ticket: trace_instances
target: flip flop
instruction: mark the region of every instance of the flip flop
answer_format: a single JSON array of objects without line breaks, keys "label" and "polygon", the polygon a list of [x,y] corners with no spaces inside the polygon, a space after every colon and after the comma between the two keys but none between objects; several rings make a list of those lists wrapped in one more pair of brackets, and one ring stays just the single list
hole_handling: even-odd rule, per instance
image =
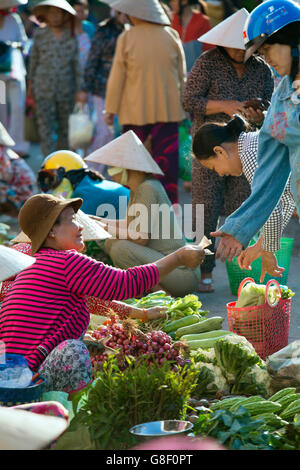
[{"label": "flip flop", "polygon": [[214,291],[214,286],[212,280],[213,279],[208,278],[200,281],[199,286],[197,290],[198,292],[205,293],[213,293]]}]

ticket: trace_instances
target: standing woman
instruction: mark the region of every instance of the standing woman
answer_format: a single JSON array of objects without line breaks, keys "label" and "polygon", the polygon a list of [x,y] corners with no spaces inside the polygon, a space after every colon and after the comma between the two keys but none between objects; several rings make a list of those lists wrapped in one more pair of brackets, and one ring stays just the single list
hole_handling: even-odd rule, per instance
[{"label": "standing woman", "polygon": [[[288,0],[276,1],[270,0],[263,3],[253,10],[245,26],[244,36],[246,47],[246,59],[256,51],[263,54],[269,64],[283,77],[275,91],[272,97],[271,104],[259,135],[258,148],[258,165],[253,182],[251,195],[239,209],[232,216],[228,218],[218,232],[211,234],[215,236],[222,236],[221,242],[218,248],[217,255],[223,262],[228,257],[229,261],[240,254],[243,247],[247,247],[251,238],[263,225],[270,216],[282,194],[290,174],[291,180],[291,187],[298,214],[300,214],[300,180],[299,176],[300,158],[300,69],[299,65],[300,31],[300,6],[295,2]],[[272,251],[264,250],[262,257],[262,267],[271,276],[278,275],[278,269],[276,257]]]},{"label": "standing woman", "polygon": [[187,72],[190,71],[196,59],[200,56],[201,52],[209,49],[213,47],[208,44],[201,44],[197,39],[211,29],[211,25],[208,17],[199,10],[199,0],[171,0],[170,4],[173,12],[173,15],[171,25],[178,33],[182,41],[185,52],[187,68]]},{"label": "standing woman", "polygon": [[170,25],[170,21],[158,0],[118,0],[110,4],[113,8],[126,14],[133,26],[119,36],[112,67],[107,84],[106,99],[106,124],[112,125],[116,113],[124,131],[133,130],[143,143],[148,138],[151,142],[151,154],[162,170],[165,176],[159,177],[172,203],[178,203],[178,162],[179,158],[178,131],[178,123],[186,118],[181,103],[181,96],[186,74],[185,56],[178,33]]},{"label": "standing woman", "polygon": [[[29,143],[24,140],[24,123],[26,92],[26,70],[22,53],[28,40],[21,18],[18,13],[14,11],[17,6],[26,4],[28,0],[0,0],[0,44],[1,48],[0,65],[0,82],[5,85],[5,104],[0,97],[0,121],[8,131],[15,143],[13,149],[21,156],[28,157],[29,147]],[[14,43],[13,48],[9,43]],[[4,53],[3,48],[7,51]]]},{"label": "standing woman", "polygon": [[[245,9],[241,9],[222,22],[199,39],[218,46],[214,49],[203,53],[195,63],[188,77],[183,97],[184,109],[192,115],[193,125],[192,132],[193,136],[203,123],[211,121],[223,123],[228,121],[236,114],[244,115],[250,120],[251,124],[250,130],[254,130],[262,124],[264,116],[261,110],[256,111],[248,105],[247,101],[252,99],[259,98],[263,100],[270,100],[273,90],[273,80],[270,69],[261,58],[253,57],[244,64],[245,47],[242,38],[242,33],[245,22],[249,15]],[[235,211],[250,194],[250,186],[244,176],[233,177],[225,175],[221,177],[211,172],[194,159],[192,173],[192,203],[194,207],[198,204],[204,204],[204,234],[207,236],[216,229],[219,217],[224,213],[228,215]],[[211,256],[206,258],[201,268],[202,278],[199,287],[199,292],[214,292],[212,273],[215,263],[215,258]]]},{"label": "standing woman", "polygon": [[[257,160],[259,132],[246,132],[247,128],[246,122],[239,116],[236,116],[226,124],[212,123],[207,123],[202,125],[196,134],[193,141],[193,153],[203,166],[208,169],[214,171],[221,176],[225,174],[236,176],[244,174],[251,186],[257,166]],[[250,269],[251,263],[262,255],[264,251],[277,252],[280,248],[280,242],[283,231],[292,216],[295,207],[295,203],[291,191],[290,179],[289,179],[279,202],[263,227],[262,233],[258,241],[244,250],[237,260],[241,269]],[[266,273],[262,270],[260,282],[263,282]]]},{"label": "standing woman", "polygon": [[[96,113],[97,117],[93,139],[88,149],[87,154],[91,153],[109,142],[114,138],[114,131],[104,122],[105,98],[106,86],[116,47],[117,38],[123,32],[126,19],[125,15],[111,8],[110,13],[110,17],[98,24],[91,43],[91,47],[89,53],[84,71],[85,90],[92,95],[93,106]],[[89,166],[95,169],[102,173],[104,167],[95,167],[91,161]]]},{"label": "standing woman", "polygon": [[[82,71],[80,65],[78,46],[74,28],[75,11],[66,0],[45,0],[34,7],[33,12],[38,20],[46,22],[46,27],[36,30],[29,62],[29,94],[33,95],[41,144],[42,152],[45,157],[57,149],[69,149],[68,134],[68,120],[76,101],[86,102],[87,96],[82,90]],[[57,143],[54,137],[56,126],[57,120]]]}]

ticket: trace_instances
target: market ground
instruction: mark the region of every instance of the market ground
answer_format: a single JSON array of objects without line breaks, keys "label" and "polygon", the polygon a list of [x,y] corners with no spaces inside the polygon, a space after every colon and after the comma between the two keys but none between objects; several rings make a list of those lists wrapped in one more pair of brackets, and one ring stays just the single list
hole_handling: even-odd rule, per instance
[{"label": "market ground", "polygon": [[[290,324],[289,343],[295,340],[300,340],[300,246],[300,227],[298,219],[291,219],[283,235],[285,237],[294,238],[293,252],[290,264],[288,279],[287,285],[296,293],[292,300],[292,306]],[[209,317],[218,315],[224,317],[223,329],[228,329],[228,325],[226,303],[236,300],[236,296],[232,295],[229,284],[225,263],[217,260],[216,267],[213,273],[215,292],[208,294],[199,294],[199,297],[202,302],[204,309],[210,312]],[[38,145],[31,145],[30,157],[26,160],[36,174],[40,167],[42,159]],[[180,182],[179,197],[179,201],[181,205],[191,203],[191,194],[184,190],[182,182]],[[8,223],[11,227],[13,234],[19,230],[15,220],[0,216],[0,221]],[[251,271],[249,271],[249,277],[251,277]]]}]

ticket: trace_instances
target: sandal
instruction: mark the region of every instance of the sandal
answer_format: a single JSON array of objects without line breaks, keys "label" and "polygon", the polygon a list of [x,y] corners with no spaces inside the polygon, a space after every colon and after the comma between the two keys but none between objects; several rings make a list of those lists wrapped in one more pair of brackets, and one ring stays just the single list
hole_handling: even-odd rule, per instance
[{"label": "sandal", "polygon": [[213,293],[214,291],[214,287],[213,282],[211,278],[207,278],[200,281],[199,286],[197,292],[206,293]]}]

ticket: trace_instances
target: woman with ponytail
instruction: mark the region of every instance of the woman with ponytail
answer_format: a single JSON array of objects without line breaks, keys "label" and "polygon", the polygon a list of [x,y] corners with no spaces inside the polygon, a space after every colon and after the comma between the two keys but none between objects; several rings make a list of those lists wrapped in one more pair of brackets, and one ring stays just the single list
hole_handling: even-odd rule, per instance
[{"label": "woman with ponytail", "polygon": [[[257,162],[258,140],[259,132],[247,132],[247,123],[239,116],[237,115],[226,124],[213,123],[209,123],[202,125],[196,134],[193,141],[193,154],[202,165],[209,170],[215,171],[219,176],[239,176],[243,174],[251,186],[257,166]],[[291,191],[290,182],[289,180],[280,200],[265,224],[261,235],[257,242],[242,252],[238,259],[238,262],[241,269],[251,269],[251,263],[256,259],[263,255],[263,251],[270,251],[274,252],[280,249],[280,239],[283,231],[292,216],[295,206],[294,200]],[[265,272],[262,270],[261,276],[264,278]],[[284,270],[278,267],[279,274]]]},{"label": "woman with ponytail", "polygon": [[[208,122],[215,122],[226,123],[236,114],[244,115],[251,123],[250,130],[255,130],[261,126],[264,118],[262,103],[270,100],[273,90],[273,79],[270,69],[263,59],[255,57],[244,63],[245,52],[241,36],[246,19],[250,15],[243,9],[235,13],[199,38],[204,43],[216,44],[216,48],[205,52],[197,59],[188,77],[183,96],[183,104],[185,111],[190,113],[193,122],[192,133],[193,137],[203,123]],[[196,227],[196,206],[202,204],[204,208],[204,233],[208,238],[211,232],[216,230],[220,215],[230,216],[250,195],[250,187],[245,177],[220,177],[204,168],[195,158],[192,165],[192,195],[193,217],[193,231]],[[206,258],[201,267],[202,278],[199,287],[199,292],[214,292],[212,274],[215,264],[215,257],[211,256]],[[258,104],[256,108],[250,101]],[[213,249],[215,241],[213,238]]]},{"label": "woman with ponytail", "polygon": [[[245,25],[243,36],[245,40],[247,58],[257,50],[264,55],[266,60],[283,78],[273,94],[270,107],[259,135],[258,156],[258,165],[253,181],[251,195],[237,211],[229,217],[219,231],[210,235],[223,237],[216,254],[222,261],[229,260],[240,253],[243,248],[248,246],[249,241],[265,223],[268,219],[282,195],[289,177],[291,178],[291,187],[298,214],[300,214],[300,179],[299,175],[300,163],[300,69],[299,65],[300,43],[300,5],[290,0],[268,0],[254,9]],[[276,257],[273,251],[263,250],[263,268],[270,276],[278,276],[278,269]]]}]

